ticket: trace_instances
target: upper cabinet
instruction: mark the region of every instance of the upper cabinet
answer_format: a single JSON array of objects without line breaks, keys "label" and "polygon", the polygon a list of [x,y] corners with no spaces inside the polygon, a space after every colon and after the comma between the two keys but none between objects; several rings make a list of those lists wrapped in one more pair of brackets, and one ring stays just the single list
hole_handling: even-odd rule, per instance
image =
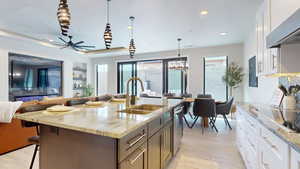
[{"label": "upper cabinet", "polygon": [[300,8],[300,1],[298,0],[269,0],[271,9],[270,8],[271,20],[271,30],[273,30],[276,28],[284,21],[293,14],[296,10]]},{"label": "upper cabinet", "polygon": [[274,49],[267,49],[266,39],[269,34],[278,26],[284,21],[292,15],[300,6],[300,0],[264,0],[263,4],[259,8],[256,15],[256,47],[257,71],[257,75],[261,76],[262,75],[267,75],[277,73],[278,69],[280,63],[276,60],[278,60],[279,50],[274,48]]},{"label": "upper cabinet", "polygon": [[271,50],[267,48],[266,42],[266,38],[271,31],[271,11],[270,13],[271,5],[271,0],[265,0],[264,2],[259,9],[256,16],[256,28],[257,52],[257,73],[258,75],[262,75],[267,74],[273,72],[275,68],[273,66],[273,59],[272,55]]}]

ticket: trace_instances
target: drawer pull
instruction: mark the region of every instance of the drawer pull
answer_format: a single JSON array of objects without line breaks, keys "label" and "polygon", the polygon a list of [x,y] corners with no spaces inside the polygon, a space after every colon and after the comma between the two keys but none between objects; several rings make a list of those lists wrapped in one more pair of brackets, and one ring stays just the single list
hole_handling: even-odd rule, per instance
[{"label": "drawer pull", "polygon": [[277,146],[273,144],[272,144],[271,140],[270,142],[268,138],[264,136],[263,139],[264,137],[264,139],[271,147],[272,148],[276,150],[278,150]]},{"label": "drawer pull", "polygon": [[269,164],[263,162],[263,165],[265,169],[269,169]]},{"label": "drawer pull", "polygon": [[128,142],[129,146],[130,147],[134,146],[134,145],[144,138],[146,136],[145,133],[143,134],[136,139],[132,141],[130,141]]},{"label": "drawer pull", "polygon": [[146,151],[146,149],[143,149],[134,159],[130,160],[129,160],[131,165],[132,165],[143,155]]}]

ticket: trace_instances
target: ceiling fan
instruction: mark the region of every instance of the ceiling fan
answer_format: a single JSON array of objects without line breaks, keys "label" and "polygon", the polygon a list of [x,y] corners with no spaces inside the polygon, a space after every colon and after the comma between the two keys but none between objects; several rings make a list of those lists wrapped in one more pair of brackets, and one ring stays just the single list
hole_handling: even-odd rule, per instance
[{"label": "ceiling fan", "polygon": [[70,41],[67,41],[61,37],[58,37],[58,39],[59,39],[65,44],[57,44],[62,47],[59,48],[61,49],[68,48],[68,47],[73,49],[74,50],[79,52],[81,51],[85,51],[89,50],[93,48],[95,48],[95,46],[82,45],[85,43],[84,41],[74,42],[72,40],[73,37],[72,36],[68,36],[69,40]]},{"label": "ceiling fan", "polygon": [[[60,48],[66,48],[70,47],[76,51],[77,53],[84,54],[101,54],[118,52],[127,51],[127,48],[123,47],[119,47],[107,49],[98,49],[86,48],[85,45],[81,45],[85,42],[77,42],[75,43],[71,41],[67,41],[62,38],[60,40],[64,42],[62,43],[54,42],[49,40],[37,38],[22,34],[6,30],[0,28],[0,36],[10,38],[25,40],[30,41],[37,44],[49,47]],[[73,48],[71,47],[73,46],[77,46],[76,50]],[[93,47],[95,46],[91,46],[89,47]],[[78,47],[79,45],[79,49]]]}]

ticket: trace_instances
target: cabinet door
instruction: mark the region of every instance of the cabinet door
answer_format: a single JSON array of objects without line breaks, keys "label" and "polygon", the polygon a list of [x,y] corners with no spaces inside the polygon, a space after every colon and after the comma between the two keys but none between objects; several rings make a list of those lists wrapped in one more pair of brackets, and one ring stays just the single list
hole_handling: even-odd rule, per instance
[{"label": "cabinet door", "polygon": [[300,169],[300,153],[297,152],[293,149],[291,149],[291,158],[290,163],[291,169]]},{"label": "cabinet door", "polygon": [[147,166],[148,168],[147,161],[148,163],[147,154],[147,148],[146,143],[144,144],[138,148],[123,161],[120,165],[120,169],[148,169]]},{"label": "cabinet door", "polygon": [[162,146],[161,140],[162,136],[161,132],[159,132],[154,135],[148,140],[148,169],[160,169],[161,167],[161,144]]},{"label": "cabinet door", "polygon": [[172,123],[168,123],[164,128],[162,131],[162,157],[161,162],[163,167],[161,168],[165,168],[168,164],[172,156]]},{"label": "cabinet door", "polygon": [[257,74],[260,75],[263,73],[264,73],[264,39],[264,6],[262,5],[259,9],[257,13],[256,20],[256,30],[257,52],[256,51],[257,55]]}]

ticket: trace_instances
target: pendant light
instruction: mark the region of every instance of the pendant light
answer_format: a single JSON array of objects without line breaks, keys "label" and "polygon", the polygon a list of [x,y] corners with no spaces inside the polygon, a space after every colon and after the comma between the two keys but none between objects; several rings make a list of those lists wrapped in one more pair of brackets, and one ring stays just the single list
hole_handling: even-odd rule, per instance
[{"label": "pendant light", "polygon": [[133,23],[135,19],[136,18],[132,16],[129,18],[131,22],[131,26],[129,27],[131,31],[130,34],[130,39],[129,50],[130,58],[133,58],[135,54],[136,49],[134,40],[133,35]]},{"label": "pendant light", "polygon": [[111,0],[107,0],[107,23],[105,28],[104,37],[103,35],[104,39],[104,40],[106,48],[106,49],[110,49],[111,48],[112,38],[111,26],[109,22],[109,4]]},{"label": "pendant light", "polygon": [[68,36],[68,32],[70,25],[71,20],[71,16],[70,11],[68,7],[67,0],[60,0],[60,1],[57,13],[58,21],[61,28],[61,31],[62,35],[67,36]]},{"label": "pendant light", "polygon": [[179,58],[178,60],[170,64],[169,69],[178,70],[180,70],[186,72],[188,69],[187,61],[182,59],[181,57],[182,55],[181,43],[182,39],[180,38],[177,39],[178,45],[178,51],[177,55]]}]

